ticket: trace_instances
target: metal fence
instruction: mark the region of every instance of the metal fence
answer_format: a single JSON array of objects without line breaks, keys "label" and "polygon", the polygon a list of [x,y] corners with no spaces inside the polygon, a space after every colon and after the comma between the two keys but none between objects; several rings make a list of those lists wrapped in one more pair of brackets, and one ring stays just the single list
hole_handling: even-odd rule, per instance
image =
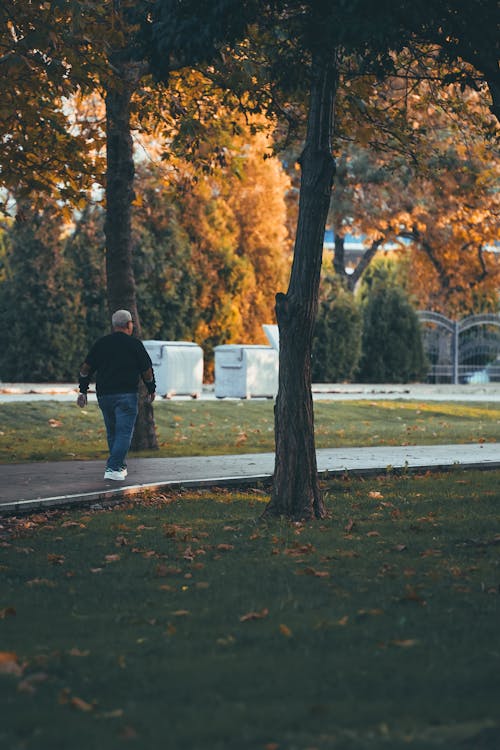
[{"label": "metal fence", "polygon": [[484,314],[469,316],[461,320],[454,321],[441,314],[429,311],[419,311],[418,315],[421,323],[424,349],[430,365],[427,382],[434,383],[477,383],[500,382],[500,315]]}]

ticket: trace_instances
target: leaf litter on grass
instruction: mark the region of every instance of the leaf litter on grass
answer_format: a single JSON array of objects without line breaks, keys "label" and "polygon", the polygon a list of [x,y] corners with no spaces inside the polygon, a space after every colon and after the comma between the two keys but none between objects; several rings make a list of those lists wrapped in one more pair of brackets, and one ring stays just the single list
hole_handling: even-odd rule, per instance
[{"label": "leaf litter on grass", "polygon": [[265,494],[205,492],[143,496],[106,510],[51,512],[2,521],[0,608],[16,610],[0,620],[6,674],[0,673],[0,692],[7,710],[0,738],[13,739],[20,721],[39,723],[46,739],[55,741],[57,724],[74,736],[74,748],[85,747],[98,735],[113,750],[130,727],[143,744],[158,748],[167,730],[175,747],[233,748],[231,731],[238,732],[240,748],[262,747],[270,736],[285,747],[329,747],[326,736],[373,738],[395,748],[403,735],[416,743],[447,735],[444,729],[460,723],[494,732],[499,656],[495,647],[498,618],[498,498],[498,472],[324,482],[331,517],[308,525],[282,521],[258,523]]}]

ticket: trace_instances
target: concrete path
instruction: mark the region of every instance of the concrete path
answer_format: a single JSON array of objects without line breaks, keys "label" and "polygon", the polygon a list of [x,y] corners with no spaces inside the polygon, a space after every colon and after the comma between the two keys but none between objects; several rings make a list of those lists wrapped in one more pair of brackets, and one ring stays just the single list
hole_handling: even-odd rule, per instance
[{"label": "concrete path", "polygon": [[[139,490],[150,489],[246,486],[271,480],[274,467],[274,453],[232,456],[129,459],[129,475],[124,482],[103,481],[104,463],[100,461],[84,461],[16,464],[0,466],[0,514],[14,514],[39,509],[75,504],[93,504],[135,494]],[[455,466],[463,468],[500,468],[500,446],[496,443],[479,444],[420,446],[397,446],[354,448],[322,449],[317,452],[319,472],[329,476],[349,474],[380,474],[391,468],[395,470],[445,470]]]}]

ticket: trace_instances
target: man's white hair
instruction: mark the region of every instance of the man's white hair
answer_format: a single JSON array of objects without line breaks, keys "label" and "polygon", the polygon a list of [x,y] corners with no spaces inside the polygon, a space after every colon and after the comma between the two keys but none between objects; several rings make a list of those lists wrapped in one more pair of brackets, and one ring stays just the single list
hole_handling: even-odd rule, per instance
[{"label": "man's white hair", "polygon": [[133,320],[131,314],[128,310],[122,309],[114,312],[112,316],[112,324],[113,328],[126,328],[128,323]]}]

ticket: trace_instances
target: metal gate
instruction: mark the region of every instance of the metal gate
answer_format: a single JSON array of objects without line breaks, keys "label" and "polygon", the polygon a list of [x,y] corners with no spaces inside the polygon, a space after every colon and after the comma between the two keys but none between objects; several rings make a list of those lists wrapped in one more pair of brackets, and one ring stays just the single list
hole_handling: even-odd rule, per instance
[{"label": "metal gate", "polygon": [[421,324],[423,345],[430,366],[427,381],[433,383],[483,383],[500,381],[500,316],[493,314],[482,314],[469,316],[459,321],[454,321],[438,313],[427,311],[419,311],[418,316]]}]

